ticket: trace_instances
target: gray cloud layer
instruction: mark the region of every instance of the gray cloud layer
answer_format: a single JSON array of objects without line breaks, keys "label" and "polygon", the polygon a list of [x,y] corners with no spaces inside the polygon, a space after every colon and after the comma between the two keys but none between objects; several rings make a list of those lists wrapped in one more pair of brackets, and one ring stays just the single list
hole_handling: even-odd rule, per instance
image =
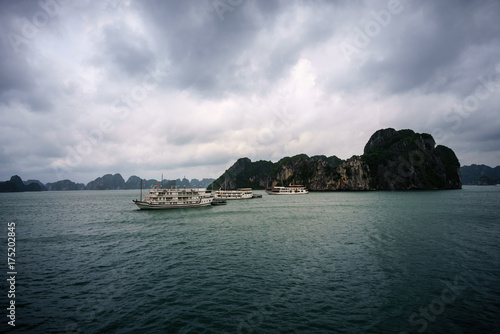
[{"label": "gray cloud layer", "polygon": [[78,2],[47,0],[38,2],[2,0],[0,4],[0,108],[1,122],[0,179],[7,179],[16,172],[25,178],[38,178],[45,182],[66,178],[86,182],[109,171],[155,177],[163,173],[168,177],[216,177],[239,157],[274,160],[299,153],[337,155],[343,158],[362,153],[363,146],[374,131],[384,127],[408,128],[433,134],[437,141],[454,149],[462,164],[483,163],[497,166],[500,160],[500,93],[500,3],[496,1],[254,1],[239,0],[201,1],[130,1]]}]

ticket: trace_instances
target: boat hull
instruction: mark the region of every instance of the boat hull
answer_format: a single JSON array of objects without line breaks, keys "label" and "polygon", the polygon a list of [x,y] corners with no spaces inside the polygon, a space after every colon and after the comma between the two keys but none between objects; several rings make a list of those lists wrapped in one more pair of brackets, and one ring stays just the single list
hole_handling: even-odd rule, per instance
[{"label": "boat hull", "polygon": [[218,195],[214,196],[214,198],[228,200],[234,200],[249,199],[253,198],[252,196],[238,197],[221,196],[216,196]]},{"label": "boat hull", "polygon": [[224,199],[219,199],[215,198],[211,203],[213,206],[226,205],[227,203],[228,202]]}]

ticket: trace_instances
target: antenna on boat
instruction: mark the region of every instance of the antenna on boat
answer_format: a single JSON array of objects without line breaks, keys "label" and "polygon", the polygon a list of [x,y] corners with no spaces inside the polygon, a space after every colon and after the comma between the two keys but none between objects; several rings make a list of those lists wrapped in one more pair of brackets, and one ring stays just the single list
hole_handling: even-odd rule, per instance
[{"label": "antenna on boat", "polygon": [[143,181],[141,177],[140,188],[140,200],[142,203],[142,191],[143,183],[142,185]]}]

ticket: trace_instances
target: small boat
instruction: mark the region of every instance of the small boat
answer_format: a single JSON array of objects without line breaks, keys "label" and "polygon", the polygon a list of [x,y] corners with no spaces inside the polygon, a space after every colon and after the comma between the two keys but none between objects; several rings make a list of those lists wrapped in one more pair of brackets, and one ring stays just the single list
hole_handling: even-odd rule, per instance
[{"label": "small boat", "polygon": [[191,208],[209,206],[213,200],[213,195],[204,188],[180,189],[178,188],[164,189],[158,185],[157,186],[149,190],[144,199],[142,199],[142,190],[141,192],[141,200],[132,200],[141,210],[162,209]]},{"label": "small boat", "polygon": [[215,198],[214,199],[211,204],[214,206],[225,205],[227,204],[227,201],[225,199],[221,199]]},{"label": "small boat", "polygon": [[271,195],[296,195],[307,194],[310,192],[304,186],[300,185],[291,185],[289,186],[276,186],[271,189],[266,190],[267,193]]},{"label": "small boat", "polygon": [[234,199],[248,199],[252,198],[253,195],[252,188],[239,188],[236,190],[223,190],[221,189],[214,192],[214,198],[219,199],[233,200]]},{"label": "small boat", "polygon": [[252,198],[262,198],[262,194],[254,194],[253,193]]}]

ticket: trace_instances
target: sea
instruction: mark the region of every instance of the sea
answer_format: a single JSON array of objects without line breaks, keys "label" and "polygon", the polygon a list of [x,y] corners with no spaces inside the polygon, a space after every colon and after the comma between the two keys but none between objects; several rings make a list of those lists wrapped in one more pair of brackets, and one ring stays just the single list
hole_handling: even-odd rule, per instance
[{"label": "sea", "polygon": [[141,211],[131,201],[140,197],[139,190],[0,193],[0,257],[2,281],[0,295],[0,333],[372,333],[500,333],[500,186],[464,186],[462,190],[428,191],[323,192],[292,196],[272,196],[260,191],[262,198],[228,201],[228,205],[177,210]]}]

